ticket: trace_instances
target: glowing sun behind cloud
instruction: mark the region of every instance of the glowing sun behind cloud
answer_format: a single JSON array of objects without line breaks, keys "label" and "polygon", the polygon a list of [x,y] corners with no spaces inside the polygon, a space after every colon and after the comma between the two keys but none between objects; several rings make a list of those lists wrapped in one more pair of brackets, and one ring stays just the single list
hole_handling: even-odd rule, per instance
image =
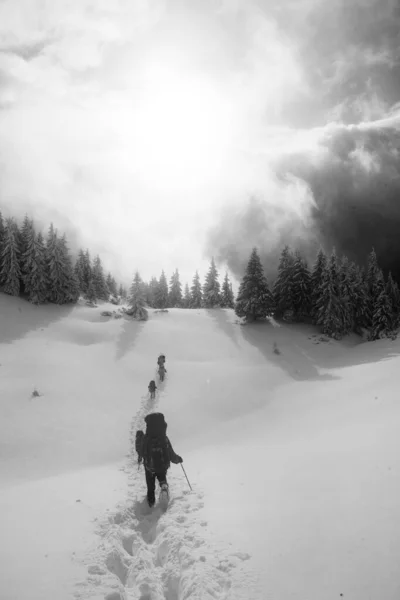
[{"label": "glowing sun behind cloud", "polygon": [[189,189],[193,187],[207,185],[213,182],[222,168],[232,142],[233,132],[231,107],[214,83],[201,74],[191,74],[175,70],[172,66],[156,64],[148,66],[145,71],[139,95],[135,100],[129,120],[128,128],[132,137],[137,173],[145,185],[154,188],[162,187],[165,192],[172,192],[176,189]]}]

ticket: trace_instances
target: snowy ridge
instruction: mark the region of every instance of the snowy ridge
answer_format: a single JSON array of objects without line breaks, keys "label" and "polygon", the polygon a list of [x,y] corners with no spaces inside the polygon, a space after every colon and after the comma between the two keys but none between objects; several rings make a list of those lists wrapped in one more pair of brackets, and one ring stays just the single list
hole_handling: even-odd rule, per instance
[{"label": "snowy ridge", "polygon": [[[227,552],[225,548],[219,548],[213,543],[205,521],[201,517],[202,493],[194,489],[190,491],[182,471],[173,464],[168,472],[168,479],[170,486],[170,499],[168,509],[162,508],[157,501],[158,491],[156,487],[156,505],[151,509],[147,506],[145,480],[142,466],[138,469],[137,457],[135,449],[135,435],[137,430],[145,428],[144,418],[150,412],[161,410],[159,403],[166,395],[164,381],[153,402],[148,394],[143,397],[139,410],[132,420],[130,437],[131,451],[127,466],[122,469],[127,472],[129,481],[128,500],[116,513],[107,517],[98,525],[97,532],[101,539],[101,544],[86,560],[89,575],[87,580],[75,594],[77,599],[134,600],[216,600],[244,598],[239,589],[242,585],[254,591],[254,581],[249,581],[249,569],[242,570],[242,565],[250,556],[242,553]],[[233,577],[236,581],[235,591],[231,589]]]}]

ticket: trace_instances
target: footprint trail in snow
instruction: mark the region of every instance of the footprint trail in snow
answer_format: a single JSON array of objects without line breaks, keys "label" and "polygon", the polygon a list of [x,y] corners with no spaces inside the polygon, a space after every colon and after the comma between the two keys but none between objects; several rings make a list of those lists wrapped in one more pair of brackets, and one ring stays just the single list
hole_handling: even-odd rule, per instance
[{"label": "footprint trail in snow", "polygon": [[[98,523],[97,531],[102,543],[84,559],[88,569],[88,578],[79,585],[75,594],[76,600],[225,600],[238,600],[245,597],[250,588],[254,589],[254,582],[247,581],[250,572],[242,567],[249,555],[230,552],[215,545],[207,531],[207,523],[200,517],[204,499],[200,491],[186,489],[187,482],[178,471],[171,468],[168,472],[170,487],[170,499],[167,507],[160,504],[158,500],[153,508],[149,508],[146,499],[146,486],[142,466],[138,469],[137,456],[135,450],[135,435],[137,430],[145,428],[144,418],[150,411],[161,410],[158,406],[160,400],[165,394],[165,381],[155,400],[150,400],[148,395],[143,397],[139,410],[132,420],[130,434],[131,452],[125,470],[128,475],[128,500],[115,514],[109,515]],[[232,581],[241,581],[244,588],[240,591],[236,584],[232,590]]]}]

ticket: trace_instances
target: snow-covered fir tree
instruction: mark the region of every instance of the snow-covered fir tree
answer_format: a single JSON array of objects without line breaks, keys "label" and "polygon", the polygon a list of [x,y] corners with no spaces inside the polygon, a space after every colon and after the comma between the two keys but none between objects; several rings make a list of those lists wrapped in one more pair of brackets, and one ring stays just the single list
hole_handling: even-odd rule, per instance
[{"label": "snow-covered fir tree", "polygon": [[91,303],[96,304],[97,299],[96,294],[95,286],[93,280],[94,279],[90,279],[87,286],[86,285],[85,300]]},{"label": "snow-covered fir tree", "polygon": [[157,308],[162,309],[167,308],[168,302],[168,287],[167,280],[163,269],[157,286],[155,302]]},{"label": "snow-covered fir tree", "polygon": [[98,254],[93,260],[92,271],[92,279],[95,290],[96,298],[104,301],[108,301],[110,293],[108,285],[106,284],[106,280],[101,260]]},{"label": "snow-covered fir tree", "polygon": [[339,339],[346,333],[346,324],[344,304],[341,297],[340,288],[339,268],[338,261],[335,249],[333,249],[328,263],[324,273],[319,300],[317,306],[317,323],[326,335]]},{"label": "snow-covered fir tree", "polygon": [[87,285],[85,279],[85,255],[83,249],[79,249],[78,256],[75,265],[74,269],[75,275],[79,283],[79,287],[81,294],[85,294],[87,290]]},{"label": "snow-covered fir tree", "polygon": [[183,308],[187,309],[188,308],[190,307],[190,300],[191,300],[189,287],[187,282],[185,285],[184,291],[184,295],[182,303]]},{"label": "snow-covered fir tree", "polygon": [[306,262],[298,250],[296,250],[293,263],[291,270],[291,275],[292,283],[290,292],[292,299],[295,318],[298,321],[303,321],[309,317],[311,312],[311,276]]},{"label": "snow-covered fir tree", "polygon": [[118,295],[122,298],[121,299],[125,301],[127,299],[128,295],[126,287],[122,284],[119,287],[118,291]]},{"label": "snow-covered fir tree", "polygon": [[292,251],[287,244],[282,250],[278,266],[278,274],[273,286],[273,292],[275,308],[275,313],[277,317],[282,317],[289,311],[294,313],[293,288],[293,272],[294,256]]},{"label": "snow-covered fir tree", "polygon": [[[25,214],[22,226],[20,232],[20,243],[21,259],[26,253],[28,247],[28,243],[31,237],[31,233],[34,228],[33,221],[29,218],[27,214]],[[21,264],[21,270],[23,273],[23,264]]]},{"label": "snow-covered fir tree", "polygon": [[354,288],[354,278],[351,265],[347,257],[343,256],[339,265],[339,288],[341,300],[343,308],[343,335],[347,334],[354,330],[355,326],[355,319],[354,304],[357,298],[356,291]]},{"label": "snow-covered fir tree", "polygon": [[77,260],[75,266],[74,271],[79,283],[79,288],[81,293],[86,297],[87,295],[89,283],[93,280],[92,272],[92,268],[90,254],[88,248],[85,252],[83,249],[80,249]]},{"label": "snow-covered fir tree", "polygon": [[106,281],[106,285],[109,292],[112,296],[117,296],[118,288],[117,290],[117,285],[115,280],[110,271],[107,275]]},{"label": "snow-covered fir tree", "polygon": [[31,248],[33,247],[32,242],[35,237],[34,225],[32,220],[29,219],[28,215],[25,215],[22,226],[20,234],[20,241],[19,245],[20,249],[20,260],[21,282],[21,294],[28,293],[25,287],[25,277],[29,272],[29,267],[30,259],[28,249],[29,245]]},{"label": "snow-covered fir tree", "polygon": [[386,337],[393,334],[392,320],[393,314],[393,309],[392,304],[387,292],[383,274],[380,270],[376,275],[374,282],[374,289],[375,301],[373,307],[372,317],[369,338],[371,341]]},{"label": "snow-covered fir tree", "polygon": [[170,307],[181,307],[182,303],[182,286],[180,281],[178,269],[176,269],[171,278],[170,283],[169,295],[168,299],[168,303]]},{"label": "snow-covered fir tree", "polygon": [[220,284],[218,280],[219,275],[215,263],[214,258],[212,258],[208,273],[207,273],[205,278],[205,282],[203,286],[203,304],[205,308],[212,308],[220,305],[221,298],[220,297]]},{"label": "snow-covered fir tree", "polygon": [[93,280],[92,267],[92,263],[90,253],[88,249],[87,248],[84,254],[83,267],[83,269],[84,283],[87,289],[91,281]]},{"label": "snow-covered fir tree", "polygon": [[370,320],[369,325],[372,326],[373,313],[375,309],[375,305],[377,301],[379,295],[381,291],[381,282],[380,280],[381,270],[379,266],[375,249],[373,248],[368,257],[367,270],[365,274],[365,280],[367,288],[368,297],[369,301],[369,310]]},{"label": "snow-covered fir tree", "polygon": [[386,285],[386,291],[391,303],[392,309],[392,328],[393,330],[397,329],[400,325],[400,293],[399,288],[397,282],[393,278],[391,272],[389,272]]},{"label": "snow-covered fir tree", "polygon": [[221,297],[221,308],[234,308],[234,297],[233,293],[232,286],[229,280],[228,273],[226,272],[222,286]]},{"label": "snow-covered fir tree", "polygon": [[49,301],[58,304],[63,304],[77,301],[79,293],[79,284],[77,279],[74,275],[67,248],[65,236],[59,240],[57,232],[51,223],[48,234],[46,248],[46,259],[47,273],[49,285]]},{"label": "snow-covered fir tree", "polygon": [[48,284],[46,264],[46,251],[42,234],[36,234],[32,226],[27,233],[26,244],[26,250],[21,260],[24,270],[23,274],[24,288],[30,302],[34,304],[42,304],[46,302],[48,298]]},{"label": "snow-covered fir tree", "polygon": [[145,308],[145,301],[146,303],[144,288],[142,279],[138,271],[136,271],[129,291],[128,304],[129,308],[127,312],[135,318],[142,320],[145,320],[147,317],[147,311]]},{"label": "snow-covered fir tree", "polygon": [[203,303],[203,296],[201,284],[199,275],[197,270],[192,283],[190,294],[190,308],[201,308]]},{"label": "snow-covered fir tree", "polygon": [[353,297],[352,304],[354,331],[359,334],[362,334],[362,330],[367,327],[370,321],[368,295],[366,285],[362,275],[361,268],[354,263],[351,263],[349,269],[352,285]]},{"label": "snow-covered fir tree", "polygon": [[148,292],[147,301],[148,305],[152,307],[152,308],[156,308],[156,301],[158,286],[158,282],[155,276],[152,276],[148,286]]},{"label": "snow-covered fir tree", "polygon": [[58,243],[63,256],[63,260],[65,265],[65,271],[67,282],[65,291],[66,301],[68,303],[70,302],[75,303],[78,301],[80,292],[79,287],[79,283],[78,279],[75,274],[73,267],[72,260],[69,250],[67,241],[66,234],[63,234]]},{"label": "snow-covered fir tree", "polygon": [[244,276],[239,288],[235,306],[235,312],[239,317],[243,317],[248,321],[253,321],[257,319],[263,319],[268,316],[272,316],[274,312],[274,300],[273,295],[269,288],[259,256],[256,247],[252,251]]},{"label": "snow-covered fir tree", "polygon": [[1,211],[0,212],[0,257],[3,243],[4,235],[4,220]]},{"label": "snow-covered fir tree", "polygon": [[14,296],[18,296],[20,292],[20,284],[21,274],[19,261],[20,257],[19,240],[19,233],[17,224],[11,217],[5,220],[3,239],[3,245],[0,260],[0,284],[4,293]]},{"label": "snow-covered fir tree", "polygon": [[327,257],[323,249],[321,247],[317,254],[317,256],[311,272],[311,315],[313,319],[314,324],[316,324],[318,320],[318,308],[320,304],[321,295],[322,291],[322,287],[324,275],[327,267]]}]

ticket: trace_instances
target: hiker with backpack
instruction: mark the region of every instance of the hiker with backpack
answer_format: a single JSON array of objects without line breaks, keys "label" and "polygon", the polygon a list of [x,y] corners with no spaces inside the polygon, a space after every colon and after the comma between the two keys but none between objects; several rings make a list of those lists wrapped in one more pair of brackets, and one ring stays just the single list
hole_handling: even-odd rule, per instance
[{"label": "hiker with backpack", "polygon": [[157,387],[154,380],[151,380],[149,384],[148,389],[150,393],[150,399],[154,399],[155,398],[155,394],[157,389]]},{"label": "hiker with backpack", "polygon": [[160,365],[159,368],[158,372],[161,382],[163,382],[165,377],[166,372],[167,372],[166,368],[162,365]]},{"label": "hiker with backpack", "polygon": [[165,365],[166,358],[165,355],[162,354],[158,357],[157,362],[158,366],[160,367]]},{"label": "hiker with backpack", "polygon": [[140,430],[136,432],[135,448],[138,455],[138,460],[139,466],[143,460],[145,471],[147,490],[147,500],[150,507],[154,506],[155,502],[155,483],[157,478],[160,488],[160,499],[169,500],[169,490],[166,475],[171,463],[178,464],[182,463],[183,459],[178,455],[174,451],[170,441],[166,434],[167,426],[163,413],[152,413],[145,416],[146,429],[145,433]]}]

